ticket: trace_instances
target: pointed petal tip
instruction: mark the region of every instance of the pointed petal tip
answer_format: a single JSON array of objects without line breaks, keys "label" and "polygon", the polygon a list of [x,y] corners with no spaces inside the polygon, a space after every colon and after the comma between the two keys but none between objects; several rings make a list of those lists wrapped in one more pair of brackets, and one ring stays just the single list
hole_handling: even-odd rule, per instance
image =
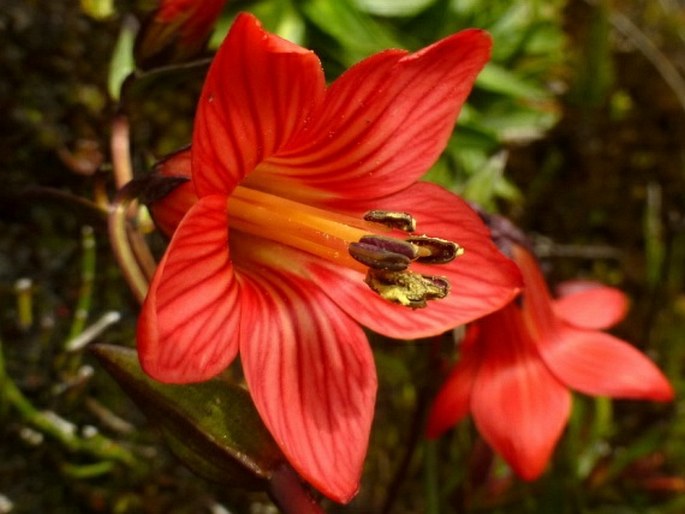
[{"label": "pointed petal tip", "polygon": [[560,380],[574,390],[593,396],[606,396],[614,398],[659,401],[670,401],[674,396],[674,391],[668,380],[653,361],[635,347],[625,341],[603,332],[577,329],[569,326],[560,326],[547,337],[542,339],[538,347],[547,365]]},{"label": "pointed petal tip", "polygon": [[330,488],[326,485],[316,487],[326,497],[340,504],[347,504],[358,494],[360,486],[360,481],[359,479],[343,488]]},{"label": "pointed petal tip", "polygon": [[[473,45],[480,47],[487,50],[490,52],[492,48],[493,44],[493,38],[491,34],[486,30],[478,28],[469,28],[471,29],[466,29],[457,34],[460,35],[465,39],[469,40]],[[488,57],[489,59],[489,52]]]},{"label": "pointed petal tip", "polygon": [[338,502],[347,503],[358,491],[374,411],[377,383],[374,361],[368,342],[361,328],[342,312],[313,282],[294,275],[260,270],[245,270],[243,281],[244,303],[251,308],[243,308],[242,324],[254,328],[241,339],[241,355],[247,383],[260,415],[294,469],[309,483],[328,497]]},{"label": "pointed petal tip", "polygon": [[389,50],[375,54],[352,67],[332,83],[319,110],[315,111],[308,126],[289,142],[275,167],[265,170],[269,177],[268,188],[287,188],[286,176],[295,177],[304,186],[287,194],[300,197],[333,202],[365,198],[375,200],[403,190],[425,174],[444,150],[460,111],[479,73],[490,57],[491,38],[485,31],[474,29],[456,33],[413,53],[396,50]]},{"label": "pointed petal tip", "polygon": [[454,422],[443,412],[434,408],[430,412],[424,435],[427,439],[432,440],[440,438],[458,423],[460,419]]},{"label": "pointed petal tip", "polygon": [[459,416],[450,406],[446,405],[447,401],[444,397],[444,389],[439,394],[430,410],[426,426],[425,433],[426,438],[431,439],[436,439],[442,436],[465,416],[467,412],[464,412],[463,416]]},{"label": "pointed petal tip", "polygon": [[629,305],[629,301],[627,295],[617,288],[606,286],[600,283],[585,281],[570,281],[559,284],[556,289],[560,297],[552,302],[555,315],[567,322],[580,328],[597,329],[605,329],[613,326],[625,318]]},{"label": "pointed petal tip", "polygon": [[663,402],[670,402],[674,400],[676,394],[674,389],[670,382],[666,381],[666,383],[657,390],[655,390],[653,395],[651,399],[654,401]]},{"label": "pointed petal tip", "polygon": [[624,398],[642,400],[646,400],[665,403],[673,401],[676,395],[674,387],[667,378],[656,366],[652,361],[648,361],[652,368],[651,373],[646,374],[644,377],[642,390],[638,391],[633,395],[626,395]]},{"label": "pointed petal tip", "polygon": [[[405,59],[413,59],[435,49],[443,48],[448,49],[453,49],[469,56],[469,58],[476,67],[481,68],[486,64],[490,57],[493,44],[493,39],[490,33],[483,29],[477,28],[468,28],[446,37],[421,50],[406,56]],[[472,56],[477,55],[477,57]]]},{"label": "pointed petal tip", "polygon": [[434,424],[434,422],[429,421],[424,434],[426,438],[430,440],[434,440],[440,438],[449,428],[443,428],[438,426]]},{"label": "pointed petal tip", "polygon": [[277,35],[269,32],[265,30],[260,20],[254,14],[247,12],[242,12],[237,15],[231,30],[247,30],[256,31],[262,34],[262,39],[268,50],[274,52],[298,53],[303,54],[314,53],[310,50],[300,46]]},{"label": "pointed petal tip", "polygon": [[545,471],[548,463],[549,457],[533,462],[529,460],[518,462],[508,462],[512,469],[521,480],[528,482],[532,482],[538,480]]},{"label": "pointed petal tip", "polygon": [[482,362],[473,386],[471,403],[474,420],[481,435],[496,452],[501,455],[517,474],[528,480],[534,479],[543,472],[568,421],[571,411],[571,394],[568,388],[552,374],[538,354],[535,341],[529,333],[519,309],[514,306],[510,306],[481,321],[482,335],[477,344],[483,353]]}]

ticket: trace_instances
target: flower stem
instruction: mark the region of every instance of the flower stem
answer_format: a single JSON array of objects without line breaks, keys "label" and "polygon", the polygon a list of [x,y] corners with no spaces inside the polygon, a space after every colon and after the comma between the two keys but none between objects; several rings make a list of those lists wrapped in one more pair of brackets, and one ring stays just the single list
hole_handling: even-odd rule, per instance
[{"label": "flower stem", "polygon": [[131,289],[139,302],[143,302],[156,265],[151,253],[142,235],[137,228],[133,226],[138,214],[138,209],[136,200],[137,186],[132,185],[133,171],[130,150],[130,134],[127,116],[121,114],[115,117],[112,126],[111,146],[113,170],[116,185],[119,191],[114,201],[109,207],[108,221],[110,242],[117,260]]},{"label": "flower stem", "polygon": [[310,493],[305,487],[298,476],[287,464],[283,464],[274,471],[269,483],[269,494],[274,502],[284,514],[325,514],[324,510],[314,499]]},{"label": "flower stem", "polygon": [[114,177],[117,190],[122,188],[133,179],[133,170],[130,153],[130,133],[128,120],[126,116],[121,114],[116,116],[112,124],[112,132],[110,144]]},{"label": "flower stem", "polygon": [[392,481],[388,487],[384,505],[380,512],[383,514],[389,514],[393,508],[403,482],[406,478],[411,463],[421,438],[423,432],[424,420],[428,405],[428,401],[425,390],[419,390],[417,396],[416,404],[404,447],[405,451],[399,464]]},{"label": "flower stem", "polygon": [[152,280],[157,264],[142,233],[137,227],[133,227],[129,224],[127,227],[127,235],[130,246],[142,273],[145,275],[148,283]]},{"label": "flower stem", "polygon": [[111,206],[108,217],[109,237],[114,254],[128,284],[137,300],[142,304],[147,293],[148,285],[148,279],[131,245],[128,226],[128,212],[133,199],[131,188],[125,187],[119,191]]}]

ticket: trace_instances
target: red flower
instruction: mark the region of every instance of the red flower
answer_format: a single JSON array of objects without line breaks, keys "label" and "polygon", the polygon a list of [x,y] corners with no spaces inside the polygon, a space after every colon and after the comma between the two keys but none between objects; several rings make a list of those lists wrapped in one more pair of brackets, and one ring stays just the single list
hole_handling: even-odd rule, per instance
[{"label": "red flower", "polygon": [[[437,334],[500,308],[517,294],[521,279],[513,263],[499,253],[479,217],[459,198],[435,185],[417,182],[445,146],[462,103],[489,54],[490,40],[482,31],[470,30],[447,38],[413,55],[399,50],[386,51],[359,63],[326,89],[320,62],[313,53],[264,31],[254,17],[244,13],[237,18],[210,69],[200,98],[192,144],[192,181],[173,199],[180,210],[187,209],[189,189],[198,198],[178,225],[149,289],[138,326],[138,346],[142,366],[151,376],[166,382],[204,381],[225,369],[240,351],[246,381],[263,420],[294,467],[326,496],[347,502],[357,490],[375,403],[376,377],[372,354],[359,323],[391,337],[414,338]],[[394,223],[409,230],[416,220],[418,234],[388,227]],[[167,228],[174,226],[174,209],[167,209]],[[183,168],[183,153],[173,162]]]},{"label": "red flower", "polygon": [[567,284],[562,299],[552,300],[541,272],[533,256],[520,246],[514,246],[513,255],[523,274],[525,289],[521,299],[469,326],[461,348],[461,357],[437,396],[430,415],[428,426],[428,437],[436,437],[471,412],[482,437],[505,459],[518,475],[527,480],[536,479],[543,471],[570,415],[572,389],[589,395],[667,401],[673,398],[673,388],[653,363],[631,345],[599,330],[611,326],[623,318],[628,304],[625,295],[616,289],[587,282]]},{"label": "red flower", "polygon": [[172,236],[182,219],[198,199],[191,180],[191,152],[189,148],[173,153],[157,164],[153,173],[148,177],[153,180],[162,179],[160,183],[164,184],[162,191],[157,193],[158,185],[153,184],[151,188],[154,192],[155,199],[150,200],[144,197],[143,199],[152,215],[156,227],[168,236]]},{"label": "red flower", "polygon": [[160,5],[140,31],[136,45],[136,60],[143,67],[157,60],[164,60],[163,64],[182,61],[197,55],[201,52],[206,44],[215,23],[227,0],[161,0]]}]

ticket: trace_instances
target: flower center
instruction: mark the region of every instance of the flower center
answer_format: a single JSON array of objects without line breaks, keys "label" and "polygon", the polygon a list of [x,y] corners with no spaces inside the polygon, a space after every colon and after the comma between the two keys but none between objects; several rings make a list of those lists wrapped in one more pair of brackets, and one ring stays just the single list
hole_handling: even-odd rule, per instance
[{"label": "flower center", "polygon": [[366,273],[366,284],[384,299],[413,308],[425,307],[428,300],[443,298],[449,293],[449,284],[446,278],[419,274],[408,269],[412,262],[428,264],[445,264],[463,253],[463,248],[451,241],[414,234],[416,223],[410,214],[377,210],[368,212],[361,218],[325,210],[240,185],[232,193],[228,201],[229,224],[233,229],[302,250],[340,265]]}]

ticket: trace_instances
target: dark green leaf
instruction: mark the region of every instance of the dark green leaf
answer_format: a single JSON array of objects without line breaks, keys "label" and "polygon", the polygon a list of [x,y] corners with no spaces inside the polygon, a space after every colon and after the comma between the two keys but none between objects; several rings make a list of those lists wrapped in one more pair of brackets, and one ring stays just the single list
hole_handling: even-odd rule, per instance
[{"label": "dark green leaf", "polygon": [[273,472],[285,459],[262,423],[247,390],[219,379],[197,384],[183,385],[164,384],[151,379],[142,371],[135,351],[127,348],[102,344],[93,346],[93,351],[105,368],[133,399],[153,424],[157,425],[167,439],[172,450],[185,464],[205,478],[222,483],[252,487],[259,487],[262,480],[269,478]]},{"label": "dark green leaf", "polygon": [[303,10],[308,19],[322,31],[334,39],[345,50],[340,56],[344,64],[348,66],[374,53],[387,48],[402,48],[402,45],[385,26],[377,22],[370,16],[353,7],[349,0],[339,0],[332,2],[325,0],[310,0],[303,4]]}]

